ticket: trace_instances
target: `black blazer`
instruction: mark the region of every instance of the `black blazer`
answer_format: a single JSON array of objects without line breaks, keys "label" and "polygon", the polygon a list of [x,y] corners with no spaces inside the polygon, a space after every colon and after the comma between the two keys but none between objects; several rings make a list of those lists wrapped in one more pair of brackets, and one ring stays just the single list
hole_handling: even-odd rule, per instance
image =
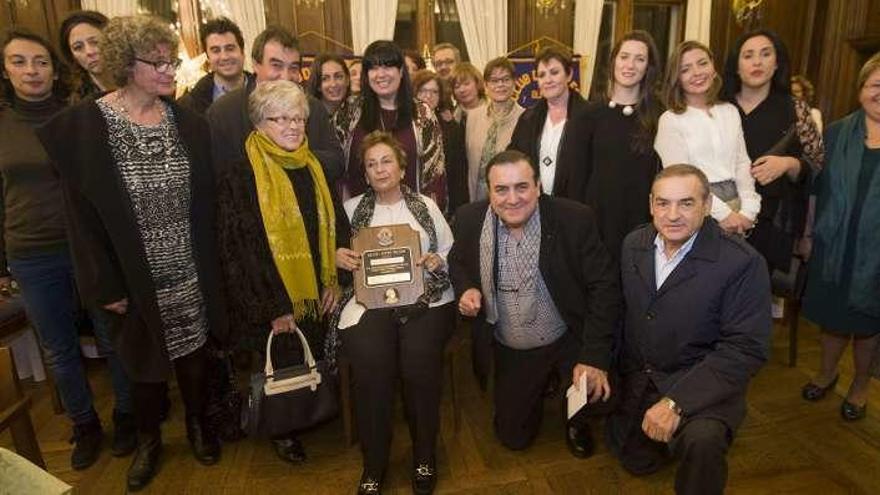
[{"label": "black blazer", "polygon": [[[63,111],[38,130],[38,136],[59,171],[64,196],[70,242],[78,288],[85,303],[91,307],[100,307],[125,298],[129,299],[128,312],[121,319],[121,331],[113,332],[114,347],[133,382],[154,382],[167,380],[170,369],[156,295],[146,256],[131,206],[110,147],[106,121],[92,98]],[[215,186],[210,153],[210,138],[207,125],[201,117],[169,101],[179,135],[189,158],[191,169],[191,223],[194,255],[201,289],[206,304],[210,335],[222,342],[227,336],[226,308],[220,286],[220,272],[215,246]]]},{"label": "black blazer", "polygon": [[625,382],[632,373],[646,373],[660,393],[673,399],[684,411],[687,417],[700,416],[721,419],[733,432],[745,415],[745,396],[748,382],[768,358],[771,321],[769,277],[764,259],[742,239],[725,234],[713,219],[707,218],[691,250],[657,291],[655,277],[655,230],[650,223],[634,231],[625,239],[622,254],[622,279],[626,308],[621,371]]},{"label": "black blazer", "polygon": [[[587,206],[565,199],[542,195],[539,201],[542,233],[539,260],[539,268],[554,302],[570,331],[576,335],[581,344],[578,361],[607,371],[611,364],[613,332],[620,313],[620,295],[617,271],[600,239],[593,214]],[[479,242],[488,202],[484,200],[462,206],[456,214],[454,233],[455,242],[448,257],[456,298],[472,287],[481,290]],[[481,384],[485,384],[493,339],[493,328],[485,323],[485,313],[481,310],[473,327],[474,367]]]},{"label": "black blazer", "polygon": [[[587,109],[587,103],[577,91],[569,90],[568,113],[557,153],[555,182],[553,186],[554,196],[566,198],[580,202],[584,202],[591,171],[591,162],[588,158],[588,142],[583,137],[586,131],[584,122],[580,115]],[[548,112],[548,103],[542,98],[538,103],[526,110],[519,118],[512,135],[511,141],[507,149],[514,149],[522,152],[529,156],[533,163],[540,165],[539,161],[541,137]]]}]

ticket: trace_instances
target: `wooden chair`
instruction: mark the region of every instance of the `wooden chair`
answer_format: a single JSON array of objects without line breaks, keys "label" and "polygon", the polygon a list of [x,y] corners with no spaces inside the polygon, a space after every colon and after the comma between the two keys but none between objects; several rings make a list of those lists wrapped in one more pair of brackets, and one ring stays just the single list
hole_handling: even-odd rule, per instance
[{"label": "wooden chair", "polygon": [[[343,350],[338,354],[337,365],[339,376],[340,410],[342,417],[344,433],[347,445],[354,445],[357,441],[358,436],[356,424],[354,420],[354,405],[351,394],[351,365]],[[455,379],[456,361],[458,352],[464,339],[455,331],[444,349],[444,366],[449,370],[447,380],[450,390],[453,412],[453,422],[454,430],[457,434],[460,428],[461,416]]]},{"label": "wooden chair", "polygon": [[24,395],[20,389],[15,368],[9,348],[0,346],[0,431],[9,429],[17,452],[42,469],[46,468],[29,414],[30,402],[30,397]]},{"label": "wooden chair", "polygon": [[[0,341],[13,336],[27,329],[29,322],[20,295],[13,295],[15,296],[0,297]],[[53,410],[56,414],[60,414],[64,412],[59,393],[55,384],[51,371],[47,368],[46,370],[47,382],[50,388]],[[40,353],[43,357],[43,349],[40,345]]]},{"label": "wooden chair", "polygon": [[788,363],[791,368],[797,365],[798,336],[800,313],[800,301],[806,282],[806,263],[798,257],[793,257],[788,274],[781,274],[778,270],[774,270],[771,276],[771,284],[773,288],[773,295],[784,298],[784,319],[788,321],[789,335],[789,350]]}]

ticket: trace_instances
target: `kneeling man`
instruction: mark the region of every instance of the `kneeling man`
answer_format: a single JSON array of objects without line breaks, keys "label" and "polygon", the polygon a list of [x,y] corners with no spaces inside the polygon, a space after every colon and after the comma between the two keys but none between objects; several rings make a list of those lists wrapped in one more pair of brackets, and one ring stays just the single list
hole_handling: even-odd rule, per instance
[{"label": "kneeling man", "polygon": [[[488,164],[486,170],[489,200],[472,203],[458,209],[455,225],[455,242],[449,257],[450,269],[459,302],[459,311],[465,316],[478,317],[473,326],[474,366],[484,388],[489,361],[494,349],[494,373],[495,433],[505,447],[523,450],[533,442],[542,421],[544,392],[551,375],[559,374],[566,386],[586,374],[587,393],[591,401],[607,400],[611,392],[607,375],[610,362],[614,326],[619,316],[620,298],[617,271],[603,245],[591,210],[582,204],[541,194],[540,172],[524,153],[510,149],[497,154]],[[568,424],[566,441],[574,456],[587,457],[592,453],[592,442],[584,420],[586,414],[579,414]]]},{"label": "kneeling man", "polygon": [[712,199],[707,178],[698,168],[688,165],[673,165],[659,172],[653,184],[649,202],[654,225],[646,225],[629,234],[623,245],[621,264],[623,289],[626,309],[620,370],[622,376],[620,406],[608,423],[609,443],[627,470],[637,475],[655,472],[673,455],[680,459],[674,486],[679,494],[722,494],[727,480],[726,452],[746,411],[745,397],[749,381],[767,359],[771,327],[770,286],[767,268],[762,257],[740,237],[726,234],[709,215]]}]

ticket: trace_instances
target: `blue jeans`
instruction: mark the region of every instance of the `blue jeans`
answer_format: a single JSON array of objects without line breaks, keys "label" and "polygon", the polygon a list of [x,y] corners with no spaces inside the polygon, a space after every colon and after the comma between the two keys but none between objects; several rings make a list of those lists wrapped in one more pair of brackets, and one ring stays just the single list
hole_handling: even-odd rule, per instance
[{"label": "blue jeans", "polygon": [[[75,318],[78,307],[72,263],[69,253],[65,251],[60,253],[44,254],[8,260],[9,270],[19,285],[27,314],[39,336],[46,360],[59,391],[62,403],[70,419],[76,424],[84,424],[98,419],[93,407],[92,395],[83,364]],[[103,308],[91,312],[98,349],[107,357],[115,399],[115,409],[122,413],[132,413],[131,385],[118,359],[112,349],[108,333],[109,322]]]}]

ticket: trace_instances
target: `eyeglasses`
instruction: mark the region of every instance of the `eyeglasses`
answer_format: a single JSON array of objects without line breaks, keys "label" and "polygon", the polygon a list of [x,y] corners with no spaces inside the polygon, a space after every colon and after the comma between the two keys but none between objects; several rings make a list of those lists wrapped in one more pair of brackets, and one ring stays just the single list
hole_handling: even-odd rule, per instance
[{"label": "eyeglasses", "polygon": [[158,73],[165,74],[176,71],[181,65],[181,60],[175,59],[171,61],[161,60],[157,61],[153,61],[135,57],[135,60],[149,65],[153,67]]},{"label": "eyeglasses", "polygon": [[486,80],[486,83],[491,85],[504,84],[508,84],[512,82],[513,78],[509,76],[504,76],[506,77],[494,78],[490,78]]},{"label": "eyeglasses", "polygon": [[275,117],[265,117],[265,120],[269,121],[283,128],[288,127],[292,123],[300,127],[305,125],[307,119],[303,117],[298,117],[279,116]]}]

